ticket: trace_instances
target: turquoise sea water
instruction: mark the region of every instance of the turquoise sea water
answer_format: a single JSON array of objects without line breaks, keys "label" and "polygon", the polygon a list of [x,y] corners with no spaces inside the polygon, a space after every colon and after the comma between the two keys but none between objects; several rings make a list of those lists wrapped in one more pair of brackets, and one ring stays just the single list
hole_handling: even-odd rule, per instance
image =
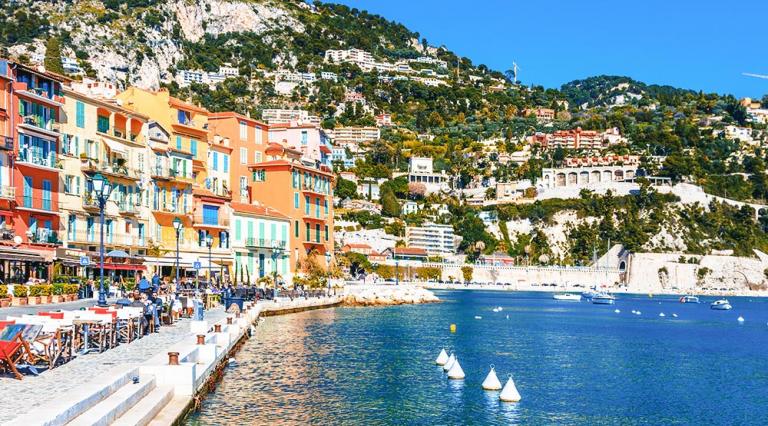
[{"label": "turquoise sea water", "polygon": [[[188,420],[189,424],[448,425],[565,424],[766,424],[768,409],[768,299],[730,298],[733,311],[711,311],[708,303],[680,305],[675,297],[620,296],[614,306],[554,301],[548,293],[508,293],[473,291],[438,291],[442,304],[377,308],[341,308],[268,318],[253,338],[245,344],[214,393],[205,398],[201,411]],[[483,391],[480,386],[492,363],[503,383],[511,373],[523,398],[518,404],[500,403],[497,393]],[[467,377],[462,381],[451,381],[433,362],[442,347],[456,352]],[[455,335],[448,332],[451,322],[458,326]],[[504,308],[500,313],[491,312],[496,305]],[[739,314],[745,318],[743,325],[736,322]],[[642,316],[629,313],[633,309],[642,311]]]}]

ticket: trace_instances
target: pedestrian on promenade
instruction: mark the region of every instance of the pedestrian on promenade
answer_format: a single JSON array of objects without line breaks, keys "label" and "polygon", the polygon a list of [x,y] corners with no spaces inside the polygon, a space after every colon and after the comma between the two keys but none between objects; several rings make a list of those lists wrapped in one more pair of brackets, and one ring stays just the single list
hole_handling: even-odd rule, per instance
[{"label": "pedestrian on promenade", "polygon": [[149,290],[150,289],[150,285],[147,279],[142,275],[141,276],[138,286],[139,291],[146,294]]}]

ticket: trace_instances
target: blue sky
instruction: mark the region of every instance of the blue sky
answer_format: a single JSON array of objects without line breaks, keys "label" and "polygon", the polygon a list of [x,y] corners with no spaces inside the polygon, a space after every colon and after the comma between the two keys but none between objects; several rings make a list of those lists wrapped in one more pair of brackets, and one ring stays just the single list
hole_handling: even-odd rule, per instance
[{"label": "blue sky", "polygon": [[715,1],[711,0],[475,0],[471,1],[403,0],[336,0],[336,2],[367,10],[403,24],[427,38],[431,45],[443,45],[478,64],[483,63],[502,72],[510,68],[513,60],[519,64],[522,83],[557,87],[569,81],[599,74],[626,75],[647,83],[667,84],[683,88],[755,97],[768,93],[768,80],[744,76],[744,72],[768,75],[768,33],[765,26],[768,9],[768,0]]}]

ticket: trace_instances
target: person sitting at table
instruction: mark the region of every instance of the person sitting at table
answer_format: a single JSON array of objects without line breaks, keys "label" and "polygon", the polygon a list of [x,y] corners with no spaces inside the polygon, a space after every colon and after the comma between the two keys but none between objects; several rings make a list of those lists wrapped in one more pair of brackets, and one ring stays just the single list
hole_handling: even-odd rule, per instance
[{"label": "person sitting at table", "polygon": [[138,284],[138,288],[141,293],[145,293],[146,294],[149,290],[150,289],[150,285],[147,279],[142,274]]},{"label": "person sitting at table", "polygon": [[[130,307],[136,307],[141,308],[144,312],[145,308],[145,304],[142,301],[142,295],[139,291],[135,291],[129,295],[129,299],[131,300]],[[143,314],[140,318],[141,327],[144,332],[145,336],[148,332],[148,322]]]}]

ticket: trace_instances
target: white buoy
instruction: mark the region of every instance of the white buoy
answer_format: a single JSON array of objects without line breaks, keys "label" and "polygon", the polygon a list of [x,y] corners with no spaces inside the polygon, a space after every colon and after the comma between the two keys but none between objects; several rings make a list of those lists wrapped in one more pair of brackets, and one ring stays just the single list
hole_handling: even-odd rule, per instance
[{"label": "white buoy", "polygon": [[449,358],[445,350],[441,348],[441,351],[435,361],[436,365],[445,365]]},{"label": "white buoy", "polygon": [[478,319],[482,319],[482,316],[475,316],[474,318],[480,320]]},{"label": "white buoy", "polygon": [[456,358],[448,372],[448,378],[451,379],[456,379],[456,380],[465,378],[465,374],[462,369],[457,358]]},{"label": "white buoy", "polygon": [[617,310],[616,308],[614,312],[618,314],[618,313],[622,312],[618,309]]},{"label": "white buoy", "polygon": [[516,388],[511,376],[509,378],[504,386],[499,396],[501,401],[508,402],[518,402],[521,400],[521,396]]},{"label": "white buoy", "polygon": [[493,366],[492,365],[490,371],[481,385],[484,390],[499,390],[503,388],[496,374]]},{"label": "white buoy", "polygon": [[676,318],[679,316],[675,313],[674,313],[671,315],[675,318]]},{"label": "white buoy", "polygon": [[498,308],[493,308],[492,311],[496,313],[497,312],[499,312]]},{"label": "white buoy", "polygon": [[509,319],[509,315],[506,315],[506,319]]},{"label": "white buoy", "polygon": [[639,311],[636,311],[636,315],[641,315],[641,311],[637,310]]},{"label": "white buoy", "polygon": [[451,353],[448,359],[444,365],[443,366],[443,370],[447,372],[448,371],[449,371],[455,361],[455,357],[453,353]]},{"label": "white buoy", "polygon": [[737,321],[740,323],[742,323],[746,320],[741,316],[740,315],[737,319]]},{"label": "white buoy", "polygon": [[659,317],[665,317],[666,316],[663,312],[659,314]]}]

